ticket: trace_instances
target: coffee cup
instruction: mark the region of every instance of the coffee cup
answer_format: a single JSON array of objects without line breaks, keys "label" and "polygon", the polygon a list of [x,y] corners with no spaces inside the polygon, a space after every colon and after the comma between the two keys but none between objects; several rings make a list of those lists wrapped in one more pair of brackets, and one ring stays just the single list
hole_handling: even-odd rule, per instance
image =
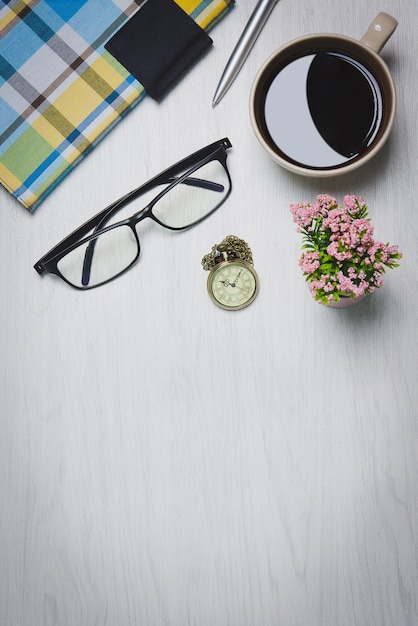
[{"label": "coffee cup", "polygon": [[397,27],[397,20],[383,11],[377,15],[360,41],[341,35],[327,33],[304,36],[293,40],[276,50],[264,63],[256,75],[250,94],[250,117],[254,132],[261,145],[274,160],[286,169],[305,176],[324,177],[348,173],[369,161],[382,147],[390,134],[395,114],[396,100],[395,88],[388,67],[378,54]]}]

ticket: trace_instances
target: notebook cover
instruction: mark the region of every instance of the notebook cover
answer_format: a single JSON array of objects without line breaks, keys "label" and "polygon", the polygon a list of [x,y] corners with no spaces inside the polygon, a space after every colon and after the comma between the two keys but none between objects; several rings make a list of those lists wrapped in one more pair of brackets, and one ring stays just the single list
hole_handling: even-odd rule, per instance
[{"label": "notebook cover", "polygon": [[[2,0],[0,4],[0,183],[26,208],[33,211],[51,191],[94,147],[146,94],[144,86],[105,49],[105,44],[139,8],[144,0],[73,0],[66,2],[59,0]],[[203,29],[209,30],[233,4],[235,0],[176,0],[177,4]]]}]

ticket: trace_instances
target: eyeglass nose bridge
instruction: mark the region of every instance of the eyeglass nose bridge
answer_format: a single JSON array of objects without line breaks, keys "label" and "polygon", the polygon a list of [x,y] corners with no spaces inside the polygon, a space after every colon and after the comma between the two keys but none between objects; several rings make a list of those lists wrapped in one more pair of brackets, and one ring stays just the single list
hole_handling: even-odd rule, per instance
[{"label": "eyeglass nose bridge", "polygon": [[[154,198],[144,207],[132,215],[129,219],[130,226],[134,228],[138,223],[142,221],[148,217],[155,219],[152,213],[152,208],[155,203],[156,199]],[[159,198],[159,196],[156,197]]]}]

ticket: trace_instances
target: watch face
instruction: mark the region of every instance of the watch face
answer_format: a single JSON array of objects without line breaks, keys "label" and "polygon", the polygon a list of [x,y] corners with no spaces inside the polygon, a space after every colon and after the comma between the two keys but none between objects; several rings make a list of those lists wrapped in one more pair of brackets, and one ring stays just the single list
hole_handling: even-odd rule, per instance
[{"label": "watch face", "polygon": [[230,310],[235,310],[243,308],[247,306],[253,301],[257,294],[258,290],[258,278],[256,273],[252,266],[246,263],[239,261],[225,261],[214,268],[209,275],[207,285],[210,296],[215,303],[222,308]]}]

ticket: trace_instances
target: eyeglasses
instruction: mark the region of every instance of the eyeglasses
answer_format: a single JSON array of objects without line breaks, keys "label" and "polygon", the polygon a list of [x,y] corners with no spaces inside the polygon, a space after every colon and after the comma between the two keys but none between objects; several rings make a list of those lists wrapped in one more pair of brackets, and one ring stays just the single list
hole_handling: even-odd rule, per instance
[{"label": "eyeglasses", "polygon": [[[229,195],[232,187],[230,175],[226,165],[227,149],[233,147],[228,138],[224,138],[203,148],[175,164],[139,187],[120,198],[86,222],[54,247],[33,266],[40,275],[46,272],[56,275],[76,289],[85,290],[100,286],[118,277],[135,264],[140,255],[140,245],[136,225],[148,217],[160,225],[173,231],[185,230],[203,221],[219,208]],[[124,206],[142,196],[151,197],[145,207],[126,218],[109,224],[112,219]]]}]

